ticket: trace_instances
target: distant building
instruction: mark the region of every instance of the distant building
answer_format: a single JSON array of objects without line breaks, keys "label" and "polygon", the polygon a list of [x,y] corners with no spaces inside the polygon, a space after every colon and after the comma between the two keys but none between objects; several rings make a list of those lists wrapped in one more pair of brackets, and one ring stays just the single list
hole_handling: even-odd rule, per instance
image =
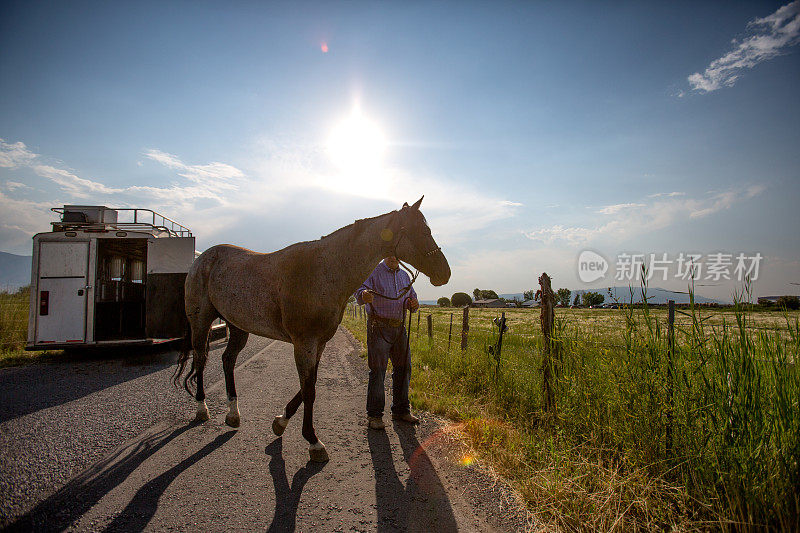
[{"label": "distant building", "polygon": [[526,308],[529,308],[540,307],[540,302],[539,302],[535,300],[526,300],[522,302],[522,306]]},{"label": "distant building", "polygon": [[498,299],[484,299],[474,300],[472,304],[473,307],[492,308],[500,308],[505,307],[505,301],[501,299],[497,298]]}]

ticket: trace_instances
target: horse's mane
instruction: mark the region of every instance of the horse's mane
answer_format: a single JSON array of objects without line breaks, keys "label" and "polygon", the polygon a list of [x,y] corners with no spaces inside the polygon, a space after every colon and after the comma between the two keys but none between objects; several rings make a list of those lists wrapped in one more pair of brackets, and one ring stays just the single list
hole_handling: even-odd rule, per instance
[{"label": "horse's mane", "polygon": [[390,212],[368,218],[358,219],[352,223],[336,230],[329,234],[321,237],[320,241],[338,237],[339,236],[347,231],[353,231],[354,235],[359,235],[373,222],[379,218],[381,218],[392,213]]}]

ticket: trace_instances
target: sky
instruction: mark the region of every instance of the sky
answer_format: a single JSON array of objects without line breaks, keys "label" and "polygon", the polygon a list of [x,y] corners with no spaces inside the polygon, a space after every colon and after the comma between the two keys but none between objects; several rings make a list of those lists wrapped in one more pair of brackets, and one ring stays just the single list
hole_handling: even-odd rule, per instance
[{"label": "sky", "polygon": [[[421,277],[416,286],[422,300],[480,288],[512,293],[534,288],[542,271],[552,276],[554,288],[586,289],[640,283],[620,266],[637,257],[650,268],[650,286],[686,291],[688,280],[678,261],[695,254],[696,292],[726,301],[742,285],[741,274],[749,271],[754,295],[800,294],[800,45],[800,2],[492,2],[272,2],[4,2],[0,37],[0,250],[29,256],[32,236],[57,218],[49,208],[71,203],[154,209],[192,229],[199,251],[222,242],[266,252],[325,235],[356,220],[388,212],[425,194],[421,208],[453,270],[449,284],[436,288]],[[579,257],[589,250],[607,262],[603,276],[588,282]]]}]

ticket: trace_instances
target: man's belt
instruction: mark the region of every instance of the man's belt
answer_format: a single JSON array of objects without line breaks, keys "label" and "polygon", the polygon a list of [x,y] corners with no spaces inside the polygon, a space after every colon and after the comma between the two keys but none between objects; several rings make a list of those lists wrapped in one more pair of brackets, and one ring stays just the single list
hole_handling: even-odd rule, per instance
[{"label": "man's belt", "polygon": [[381,327],[401,327],[404,325],[404,321],[401,319],[392,319],[375,316],[371,314],[370,319],[376,326]]}]

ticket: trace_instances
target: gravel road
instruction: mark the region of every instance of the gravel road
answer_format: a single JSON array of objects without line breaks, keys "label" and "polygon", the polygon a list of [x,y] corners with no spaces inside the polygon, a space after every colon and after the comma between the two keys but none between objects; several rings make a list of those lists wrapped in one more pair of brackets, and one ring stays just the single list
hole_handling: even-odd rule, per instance
[{"label": "gravel road", "polygon": [[389,425],[386,432],[367,430],[364,413],[367,368],[355,354],[356,341],[341,328],[325,349],[318,379],[315,425],[331,456],[329,464],[309,463],[307,445],[300,434],[302,411],[292,421],[281,439],[272,434],[271,423],[298,386],[291,345],[252,336],[239,358],[236,374],[243,424],[237,431],[224,425],[225,395],[220,359],[223,342],[214,343],[207,368],[208,402],[212,419],[203,425],[190,424],[195,405],[184,392],[174,390],[170,383],[176,352],[163,352],[133,358],[30,366],[0,371],[0,525],[16,530],[140,531],[144,530],[395,531],[509,531],[529,528],[524,511],[511,491],[478,466],[463,467],[458,460],[465,451],[442,420],[424,415],[421,426]]}]

